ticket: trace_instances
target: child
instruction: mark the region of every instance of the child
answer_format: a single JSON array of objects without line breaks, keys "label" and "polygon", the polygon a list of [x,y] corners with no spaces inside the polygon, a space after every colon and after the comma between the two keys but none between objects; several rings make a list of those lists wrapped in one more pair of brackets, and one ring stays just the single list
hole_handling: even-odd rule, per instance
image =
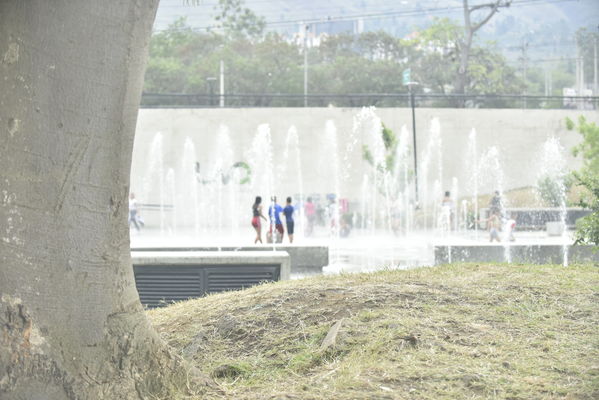
[{"label": "child", "polygon": [[293,218],[294,208],[291,203],[292,202],[292,198],[291,197],[287,197],[286,201],[286,205],[284,209],[283,208],[283,213],[285,216],[286,221],[287,233],[289,240],[290,243],[293,243],[294,231],[294,220]]},{"label": "child", "polygon": [[490,237],[490,242],[493,242],[495,240],[500,243],[501,241],[499,234],[501,227],[501,220],[499,216],[499,211],[494,211],[486,221],[487,227],[489,231]]}]

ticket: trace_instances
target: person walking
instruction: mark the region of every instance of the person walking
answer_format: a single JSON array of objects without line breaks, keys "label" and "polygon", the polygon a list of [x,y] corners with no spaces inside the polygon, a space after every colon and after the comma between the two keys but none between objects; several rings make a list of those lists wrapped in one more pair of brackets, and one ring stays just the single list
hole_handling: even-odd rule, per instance
[{"label": "person walking", "polygon": [[252,213],[253,217],[252,218],[251,223],[254,228],[256,232],[256,237],[254,243],[255,244],[259,242],[263,244],[261,237],[261,222],[260,217],[266,221],[266,217],[262,214],[262,206],[261,202],[262,200],[260,196],[256,196],[254,204],[252,206]]},{"label": "person walking", "polygon": [[308,197],[306,202],[304,205],[304,212],[307,220],[307,224],[305,232],[305,236],[311,236],[313,232],[314,224],[316,217],[316,208],[313,202],[311,197]]},{"label": "person walking", "polygon": [[128,221],[129,225],[133,224],[137,232],[141,231],[140,230],[140,226],[138,210],[137,201],[135,197],[135,194],[132,192],[129,197],[129,217]]},{"label": "person walking", "polygon": [[283,208],[283,213],[285,216],[286,221],[287,233],[289,240],[290,243],[293,243],[294,233],[294,220],[293,218],[294,208],[291,203],[292,203],[292,199],[291,197],[287,197],[286,201],[286,205],[284,209]]},{"label": "person walking", "polygon": [[504,208],[503,203],[500,192],[499,190],[495,190],[493,197],[490,199],[489,206],[489,211],[490,215],[497,214],[500,216],[502,216],[504,212]]},{"label": "person walking", "polygon": [[[277,202],[276,196],[271,196],[271,204],[269,207],[268,213],[270,221],[270,229],[267,235],[267,243],[273,243],[271,242],[281,243],[283,238],[284,230],[280,214],[282,213],[283,209]],[[273,233],[273,225],[275,231]]]}]

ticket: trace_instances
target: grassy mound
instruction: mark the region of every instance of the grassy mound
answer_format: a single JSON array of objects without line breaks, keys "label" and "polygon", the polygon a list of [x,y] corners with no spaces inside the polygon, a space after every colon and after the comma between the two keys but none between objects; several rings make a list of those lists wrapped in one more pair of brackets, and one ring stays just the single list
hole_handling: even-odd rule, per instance
[{"label": "grassy mound", "polygon": [[[599,268],[592,266],[577,266],[454,265],[435,268],[315,278],[264,285],[243,291],[210,296],[149,312],[151,320],[165,340],[204,372],[212,376],[222,389],[211,398],[251,399],[402,399],[503,398],[515,399],[554,398],[597,399],[599,395]],[[328,333],[328,345],[322,346]]]}]

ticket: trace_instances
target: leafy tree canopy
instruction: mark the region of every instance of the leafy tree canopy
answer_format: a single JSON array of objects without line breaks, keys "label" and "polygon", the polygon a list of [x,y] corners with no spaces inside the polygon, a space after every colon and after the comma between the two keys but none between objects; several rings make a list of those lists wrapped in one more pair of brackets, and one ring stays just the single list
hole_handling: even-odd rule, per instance
[{"label": "leafy tree canopy", "polygon": [[[255,94],[270,93],[303,94],[303,47],[276,33],[264,33],[263,19],[247,13],[241,0],[221,0],[221,13],[219,17],[223,27],[222,32],[199,32],[190,28],[184,19],[177,21],[167,29],[154,34],[151,41],[145,91],[151,93],[189,93],[207,95],[215,91],[215,78],[219,76],[219,62],[224,61],[226,89],[227,94]],[[411,68],[414,79],[421,83],[421,90],[436,93],[452,93],[453,85],[459,66],[459,58],[456,53],[461,27],[446,19],[439,19],[430,27],[408,40],[400,39],[383,32],[368,32],[358,35],[341,34],[324,37],[319,46],[308,48],[309,70],[309,92],[342,95],[377,93],[407,93],[401,81],[402,70]],[[471,49],[468,93],[516,93],[519,83],[516,74],[499,52],[490,47],[475,46]],[[289,99],[279,100],[268,97],[255,96],[255,105],[288,105]],[[387,100],[373,97],[373,105],[384,106]],[[337,105],[352,106],[352,98],[347,98]]]},{"label": "leafy tree canopy", "polygon": [[599,127],[594,123],[590,123],[581,115],[576,125],[570,118],[566,119],[568,130],[576,129],[583,137],[582,142],[572,150],[574,154],[582,156],[584,164],[581,170],[573,174],[578,183],[587,189],[587,195],[581,199],[579,206],[593,210],[591,214],[583,218],[577,222],[576,243],[583,243],[599,245]]}]

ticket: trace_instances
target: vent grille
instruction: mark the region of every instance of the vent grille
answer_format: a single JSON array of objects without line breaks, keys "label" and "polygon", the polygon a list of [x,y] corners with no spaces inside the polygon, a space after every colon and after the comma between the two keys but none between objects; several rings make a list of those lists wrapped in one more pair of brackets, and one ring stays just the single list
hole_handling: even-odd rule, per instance
[{"label": "vent grille", "polygon": [[141,303],[150,307],[157,307],[170,303],[189,299],[199,297],[203,294],[202,286],[201,271],[195,268],[183,268],[156,266],[135,267],[135,277],[137,289],[140,297]]},{"label": "vent grille", "polygon": [[271,282],[277,280],[276,271],[275,267],[269,267],[267,271],[264,267],[260,270],[254,271],[229,271],[207,270],[207,289],[208,293],[214,293],[232,290],[238,290],[257,285],[263,282]]},{"label": "vent grille", "polygon": [[200,297],[206,294],[247,288],[265,282],[276,281],[280,279],[280,265],[272,265],[222,266],[224,267],[193,265],[179,266],[155,265],[134,266],[136,285],[142,304],[150,308],[164,306],[170,303]]}]

